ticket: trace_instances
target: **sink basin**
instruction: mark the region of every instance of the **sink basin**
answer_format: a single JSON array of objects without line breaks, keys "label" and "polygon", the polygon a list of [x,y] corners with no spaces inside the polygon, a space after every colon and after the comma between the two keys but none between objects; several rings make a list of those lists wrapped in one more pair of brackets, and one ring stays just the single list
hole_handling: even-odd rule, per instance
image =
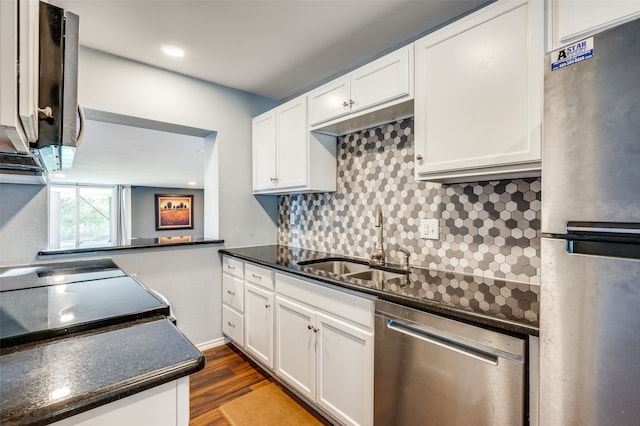
[{"label": "sink basin", "polygon": [[369,265],[353,261],[345,260],[314,260],[312,261],[307,261],[299,262],[299,265],[318,270],[343,275],[364,271],[369,269]]},{"label": "sink basin", "polygon": [[364,280],[377,282],[381,282],[392,279],[396,278],[400,278],[406,276],[406,274],[397,273],[376,269],[367,269],[359,272],[348,274],[348,278],[354,278]]}]

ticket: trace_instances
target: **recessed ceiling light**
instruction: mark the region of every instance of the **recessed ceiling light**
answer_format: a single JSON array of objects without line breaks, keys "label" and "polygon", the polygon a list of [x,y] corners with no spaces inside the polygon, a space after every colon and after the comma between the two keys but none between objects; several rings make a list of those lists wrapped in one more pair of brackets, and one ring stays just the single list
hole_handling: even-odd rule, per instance
[{"label": "recessed ceiling light", "polygon": [[195,186],[197,182],[193,181],[189,181],[188,184],[188,185],[193,186]]},{"label": "recessed ceiling light", "polygon": [[170,56],[176,57],[180,57],[184,56],[185,53],[183,49],[177,46],[169,45],[166,45],[162,46],[162,51],[166,54]]}]

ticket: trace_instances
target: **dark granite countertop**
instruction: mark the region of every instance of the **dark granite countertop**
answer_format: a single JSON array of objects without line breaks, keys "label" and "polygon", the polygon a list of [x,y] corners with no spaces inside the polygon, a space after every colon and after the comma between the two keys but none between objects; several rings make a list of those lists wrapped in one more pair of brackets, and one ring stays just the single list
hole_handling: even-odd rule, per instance
[{"label": "dark granite countertop", "polygon": [[47,424],[88,410],[196,372],[204,367],[205,357],[179,331],[166,317],[160,316],[69,335],[65,337],[36,342],[0,349],[2,370],[0,377],[0,424]]},{"label": "dark granite countertop", "polygon": [[169,306],[135,278],[124,273],[109,259],[90,260],[0,267],[0,424],[47,424],[190,374],[204,367],[204,356],[172,323]]},{"label": "dark granite countertop", "polygon": [[322,252],[277,245],[270,245],[232,249],[220,249],[220,253],[337,286],[370,294],[391,302],[506,332],[524,335],[538,336],[539,286],[448,272],[438,271],[412,267],[409,274],[401,278],[389,279],[380,284],[321,271],[298,265],[301,261],[331,257],[345,257]]},{"label": "dark granite countertop", "polygon": [[186,236],[173,236],[171,237],[147,238],[137,238],[125,241],[114,242],[101,246],[76,247],[60,249],[52,249],[42,250],[38,252],[38,256],[47,256],[68,254],[119,251],[123,250],[157,248],[159,247],[178,246],[196,245],[207,244],[220,244],[224,243],[224,239],[217,239],[204,237]]}]

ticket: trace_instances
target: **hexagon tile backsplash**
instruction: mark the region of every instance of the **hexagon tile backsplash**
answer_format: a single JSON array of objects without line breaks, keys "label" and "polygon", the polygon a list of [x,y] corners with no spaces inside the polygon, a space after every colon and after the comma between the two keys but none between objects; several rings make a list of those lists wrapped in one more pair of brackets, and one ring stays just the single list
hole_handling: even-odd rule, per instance
[{"label": "hexagon tile backsplash", "polygon": [[[278,197],[278,244],[368,258],[376,239],[375,212],[379,206],[383,212],[383,235],[388,262],[400,263],[402,258],[396,247],[402,246],[410,250],[410,264],[422,267],[539,285],[540,267],[540,231],[541,183],[539,178],[519,179],[457,184],[444,184],[416,181],[414,175],[413,119],[406,119],[337,138],[337,191],[333,193],[286,195]],[[439,218],[440,236],[438,240],[419,239],[419,221],[423,218]]]}]

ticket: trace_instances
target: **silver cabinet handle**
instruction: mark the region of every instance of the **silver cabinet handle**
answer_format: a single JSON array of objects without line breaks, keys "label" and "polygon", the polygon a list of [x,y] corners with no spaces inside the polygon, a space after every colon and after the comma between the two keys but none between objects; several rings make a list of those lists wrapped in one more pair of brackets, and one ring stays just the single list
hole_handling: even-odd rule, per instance
[{"label": "silver cabinet handle", "polygon": [[352,106],[356,103],[351,99],[349,101],[349,105]]},{"label": "silver cabinet handle", "polygon": [[236,327],[236,325],[228,321],[228,326],[235,327]]},{"label": "silver cabinet handle", "polygon": [[237,269],[229,264],[227,264],[227,268],[231,270],[234,270]]},{"label": "silver cabinet handle", "polygon": [[263,277],[257,274],[253,273],[252,272],[252,277],[256,279],[261,280],[262,278]]},{"label": "silver cabinet handle", "polygon": [[269,304],[265,304],[265,308],[269,309],[271,305]]},{"label": "silver cabinet handle", "polygon": [[346,101],[343,101],[343,107],[348,107],[349,105],[350,104]]},{"label": "silver cabinet handle", "polygon": [[416,156],[416,160],[419,161],[423,161],[423,156],[421,154],[417,154]]},{"label": "silver cabinet handle", "polygon": [[229,290],[227,290],[227,293],[231,295],[235,295],[236,293]]},{"label": "silver cabinet handle", "polygon": [[314,328],[312,325],[308,325],[308,329],[311,330]]}]

